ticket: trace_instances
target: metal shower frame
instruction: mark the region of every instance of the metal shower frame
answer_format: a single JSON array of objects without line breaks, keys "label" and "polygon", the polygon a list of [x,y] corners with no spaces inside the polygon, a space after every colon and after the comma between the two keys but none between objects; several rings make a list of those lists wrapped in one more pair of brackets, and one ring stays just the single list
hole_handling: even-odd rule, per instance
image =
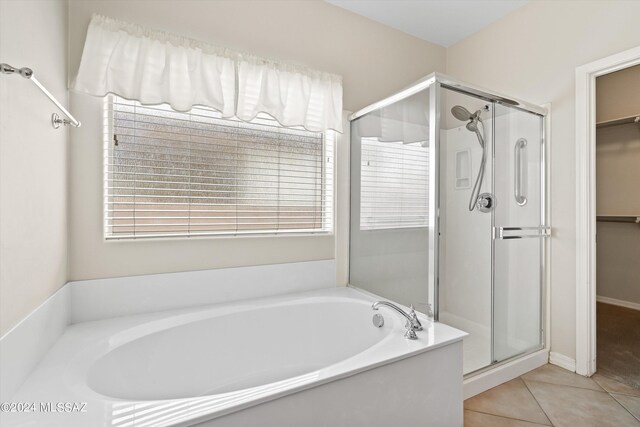
[{"label": "metal shower frame", "polygon": [[[441,88],[451,90],[542,117],[541,124],[541,162],[540,175],[541,189],[540,224],[537,235],[529,235],[523,237],[548,237],[550,233],[547,215],[547,197],[548,193],[546,175],[546,124],[544,119],[548,113],[547,108],[515,98],[503,95],[469,84],[458,81],[444,74],[435,72],[430,74],[392,95],[349,115],[350,122],[407,98],[432,87],[429,93],[429,124],[439,124],[429,126],[429,142],[433,141],[429,157],[429,181],[436,184],[429,186],[429,202],[435,209],[429,209],[429,272],[428,295],[433,304],[435,320],[438,320],[439,310],[439,232],[440,228],[439,215],[440,206],[439,175],[440,141],[440,107]],[[546,337],[545,323],[546,279],[546,244],[542,241],[540,248],[540,346],[536,348],[495,363],[493,355],[494,347],[494,312],[493,308],[494,294],[494,287],[495,235],[492,239],[491,292],[492,309],[491,314],[492,321],[491,330],[491,364],[465,375],[470,376],[481,373],[524,356],[534,353],[545,347]],[[495,231],[494,215],[492,215],[491,226]],[[506,238],[523,238],[515,235]]]}]

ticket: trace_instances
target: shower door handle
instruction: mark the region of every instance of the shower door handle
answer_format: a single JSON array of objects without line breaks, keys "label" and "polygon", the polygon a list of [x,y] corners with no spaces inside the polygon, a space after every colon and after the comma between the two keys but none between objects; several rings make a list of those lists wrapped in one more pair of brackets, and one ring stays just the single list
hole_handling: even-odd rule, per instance
[{"label": "shower door handle", "polygon": [[526,151],[527,141],[524,137],[517,140],[514,149],[514,196],[516,203],[520,206],[524,206],[527,202],[527,198],[524,194],[524,189],[526,186]]},{"label": "shower door handle", "polygon": [[507,240],[512,239],[535,238],[540,238],[549,237],[551,234],[551,228],[547,226],[536,226],[532,227],[493,227],[493,235],[494,239]]}]

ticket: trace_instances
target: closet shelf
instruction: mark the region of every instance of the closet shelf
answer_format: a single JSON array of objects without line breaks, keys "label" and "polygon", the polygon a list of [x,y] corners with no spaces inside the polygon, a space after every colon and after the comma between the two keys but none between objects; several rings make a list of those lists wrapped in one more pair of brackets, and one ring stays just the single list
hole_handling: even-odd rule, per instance
[{"label": "closet shelf", "polygon": [[640,215],[597,215],[596,219],[599,222],[616,222],[633,223],[640,224]]},{"label": "closet shelf", "polygon": [[622,118],[609,120],[596,123],[596,128],[601,128],[620,125],[632,123],[636,123],[640,125],[640,114],[635,115]]}]

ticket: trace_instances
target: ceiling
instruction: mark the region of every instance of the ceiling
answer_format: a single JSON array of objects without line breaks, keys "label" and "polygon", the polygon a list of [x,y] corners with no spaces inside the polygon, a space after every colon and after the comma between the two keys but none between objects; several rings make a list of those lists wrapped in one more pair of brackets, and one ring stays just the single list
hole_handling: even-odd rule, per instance
[{"label": "ceiling", "polygon": [[530,0],[324,0],[330,3],[435,44],[448,47],[460,41],[526,4]]}]

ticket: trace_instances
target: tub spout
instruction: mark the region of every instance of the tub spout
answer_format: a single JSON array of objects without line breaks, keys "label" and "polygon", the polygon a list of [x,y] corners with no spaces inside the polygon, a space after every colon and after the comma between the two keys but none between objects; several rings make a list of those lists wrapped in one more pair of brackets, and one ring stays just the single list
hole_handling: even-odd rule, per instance
[{"label": "tub spout", "polygon": [[418,318],[413,306],[411,305],[410,313],[406,313],[403,309],[392,303],[385,301],[377,301],[372,304],[372,310],[378,310],[380,306],[384,306],[390,308],[394,310],[403,316],[407,319],[405,326],[407,329],[405,336],[407,338],[413,340],[417,339],[416,331],[424,330]]}]

